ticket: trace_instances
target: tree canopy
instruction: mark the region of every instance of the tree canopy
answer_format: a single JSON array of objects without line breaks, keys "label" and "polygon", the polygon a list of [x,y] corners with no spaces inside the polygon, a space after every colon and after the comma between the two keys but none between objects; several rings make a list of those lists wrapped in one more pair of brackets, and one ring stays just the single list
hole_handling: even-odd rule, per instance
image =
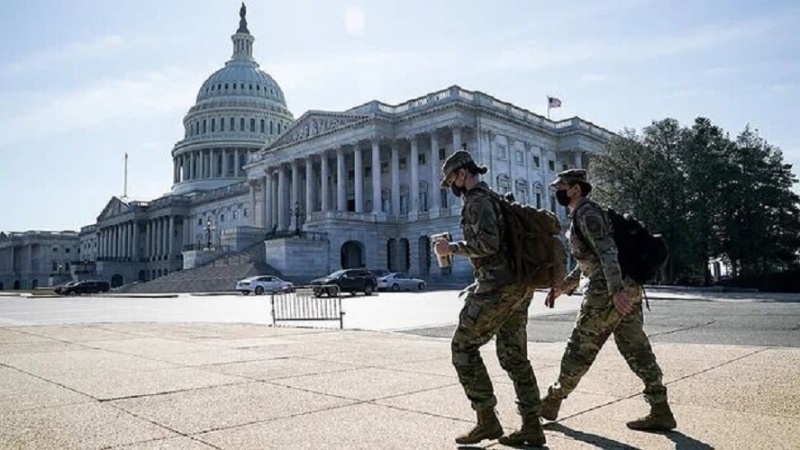
[{"label": "tree canopy", "polygon": [[702,279],[706,284],[710,282],[709,261],[720,257],[735,275],[761,274],[798,267],[800,246],[800,197],[791,190],[797,179],[790,164],[784,163],[781,150],[770,144],[748,125],[734,140],[722,129],[706,118],[697,118],[690,127],[682,126],[672,118],[653,122],[639,134],[635,130],[625,129],[610,141],[601,152],[591,158],[589,170],[597,200],[620,211],[631,213],[653,232],[662,234],[670,247],[670,259],[663,278],[666,283]]}]

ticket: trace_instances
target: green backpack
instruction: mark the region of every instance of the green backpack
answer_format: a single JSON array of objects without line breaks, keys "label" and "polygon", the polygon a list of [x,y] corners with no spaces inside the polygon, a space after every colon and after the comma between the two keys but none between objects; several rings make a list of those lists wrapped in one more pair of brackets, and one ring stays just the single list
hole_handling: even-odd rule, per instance
[{"label": "green backpack", "polygon": [[517,277],[517,283],[534,288],[550,288],[561,282],[566,276],[567,255],[564,244],[559,237],[561,233],[561,226],[556,215],[548,210],[535,208],[530,205],[524,205],[516,202],[511,192],[503,196],[491,190],[488,190],[497,201],[505,221],[505,237],[510,241],[508,259],[511,270]]}]

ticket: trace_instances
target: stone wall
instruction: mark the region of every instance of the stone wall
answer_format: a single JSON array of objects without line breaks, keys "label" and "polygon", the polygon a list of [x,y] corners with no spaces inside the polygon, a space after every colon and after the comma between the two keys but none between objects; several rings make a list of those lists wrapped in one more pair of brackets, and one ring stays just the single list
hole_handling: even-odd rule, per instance
[{"label": "stone wall", "polygon": [[281,272],[286,279],[296,284],[304,284],[313,279],[327,274],[339,268],[330,268],[330,243],[326,240],[315,240],[296,237],[297,238],[283,238],[264,241],[266,263]]}]

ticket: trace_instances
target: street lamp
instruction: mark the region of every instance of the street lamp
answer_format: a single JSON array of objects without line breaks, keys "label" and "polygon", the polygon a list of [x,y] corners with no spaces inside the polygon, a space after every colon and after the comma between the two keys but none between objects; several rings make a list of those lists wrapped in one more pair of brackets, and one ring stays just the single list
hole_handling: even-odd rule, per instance
[{"label": "street lamp", "polygon": [[210,217],[207,221],[206,225],[205,230],[207,234],[207,249],[210,250],[212,245],[212,231],[216,229],[215,228],[212,224]]},{"label": "street lamp", "polygon": [[299,237],[300,233],[300,217],[304,214],[300,206],[299,202],[295,202],[294,207],[289,209],[289,215],[295,218],[295,232]]}]

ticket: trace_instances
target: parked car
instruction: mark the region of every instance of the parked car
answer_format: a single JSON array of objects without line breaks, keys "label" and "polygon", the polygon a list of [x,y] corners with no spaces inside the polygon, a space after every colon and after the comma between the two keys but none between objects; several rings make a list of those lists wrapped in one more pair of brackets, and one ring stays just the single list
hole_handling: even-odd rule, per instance
[{"label": "parked car", "polygon": [[255,276],[239,280],[236,285],[235,290],[245,295],[252,293],[256,295],[261,295],[265,293],[294,292],[294,286],[292,282],[285,281],[278,277],[269,275],[263,275],[261,276]]},{"label": "parked car", "polygon": [[409,277],[408,275],[402,272],[394,272],[378,279],[378,290],[385,290],[397,291],[404,290],[416,290],[421,291],[425,289],[425,281],[421,279]]},{"label": "parked car", "polygon": [[61,285],[57,286],[53,289],[55,294],[62,295],[66,295],[64,291],[65,289],[70,287],[78,283],[78,281],[72,281]]},{"label": "parked car", "polygon": [[60,293],[62,295],[78,295],[87,294],[104,293],[110,291],[110,284],[106,281],[88,280],[86,281],[80,281],[70,285],[69,284],[63,286]]},{"label": "parked car", "polygon": [[[319,296],[326,294],[331,297],[339,292],[349,292],[352,296],[359,292],[363,292],[367,296],[372,295],[376,288],[378,283],[377,279],[373,273],[366,269],[344,269],[332,273],[324,277],[313,280],[308,284],[313,287],[314,296]],[[332,287],[322,287],[326,285],[334,285],[338,287],[338,292]]]}]

